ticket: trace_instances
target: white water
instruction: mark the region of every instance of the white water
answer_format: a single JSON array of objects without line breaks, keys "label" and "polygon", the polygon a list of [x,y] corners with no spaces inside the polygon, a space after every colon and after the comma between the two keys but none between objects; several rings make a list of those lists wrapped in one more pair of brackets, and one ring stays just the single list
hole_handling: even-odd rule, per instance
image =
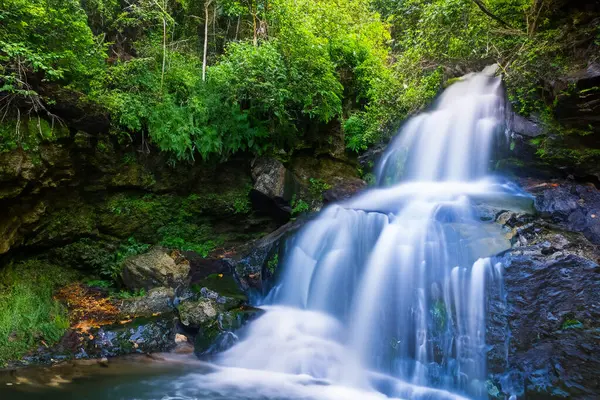
[{"label": "white water", "polygon": [[504,117],[503,98],[499,79],[477,74],[448,88],[432,110],[410,119],[383,156],[377,170],[378,187],[346,202],[328,207],[298,235],[284,263],[284,272],[280,282],[263,301],[266,314],[252,323],[240,343],[219,356],[217,362],[223,369],[198,379],[218,390],[235,387],[253,398],[365,399],[369,398],[452,399],[486,397],[486,282],[501,279],[491,257],[511,246],[494,225],[482,222],[476,212],[475,203],[497,203],[520,196],[513,186],[488,178],[491,150],[500,134]]}]

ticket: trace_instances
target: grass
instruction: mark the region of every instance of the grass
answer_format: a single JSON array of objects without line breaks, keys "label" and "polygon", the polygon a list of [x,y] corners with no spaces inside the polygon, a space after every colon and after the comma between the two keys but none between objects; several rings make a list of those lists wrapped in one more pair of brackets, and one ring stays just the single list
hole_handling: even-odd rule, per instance
[{"label": "grass", "polygon": [[43,261],[33,259],[25,262],[11,264],[0,270],[0,365],[5,365],[8,361],[19,359],[29,351],[39,345],[45,345],[50,346],[59,341],[69,325],[69,321],[66,308],[53,297],[55,291],[59,286],[67,284],[75,278],[74,273]]}]

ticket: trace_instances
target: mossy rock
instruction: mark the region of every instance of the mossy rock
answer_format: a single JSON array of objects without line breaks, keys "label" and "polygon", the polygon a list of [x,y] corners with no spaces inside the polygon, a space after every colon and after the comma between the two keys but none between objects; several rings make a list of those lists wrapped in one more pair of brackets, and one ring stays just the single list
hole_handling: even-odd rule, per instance
[{"label": "mossy rock", "polygon": [[221,296],[234,299],[238,301],[247,302],[247,297],[232,276],[221,274],[212,274],[204,279],[199,281],[192,286],[192,290],[197,293],[200,293],[202,288],[206,288],[217,293]]}]

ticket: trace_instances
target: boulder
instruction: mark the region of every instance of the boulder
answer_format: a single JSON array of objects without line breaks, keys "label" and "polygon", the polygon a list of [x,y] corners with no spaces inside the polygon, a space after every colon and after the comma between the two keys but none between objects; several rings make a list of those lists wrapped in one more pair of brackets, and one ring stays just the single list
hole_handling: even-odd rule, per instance
[{"label": "boulder", "polygon": [[222,308],[215,300],[206,298],[199,298],[201,299],[190,301],[183,301],[178,307],[180,321],[184,326],[197,329],[208,323],[209,323],[216,319],[219,312]]},{"label": "boulder", "polygon": [[530,118],[526,118],[513,112],[509,112],[507,115],[507,127],[512,133],[530,138],[534,138],[541,135],[546,134],[543,128],[535,116],[531,116]]},{"label": "boulder", "polygon": [[285,188],[287,171],[283,164],[280,161],[273,158],[257,158],[252,163],[252,177],[254,181],[254,190],[272,199],[283,199],[285,195]]},{"label": "boulder", "polygon": [[297,183],[295,178],[278,159],[261,157],[253,160],[251,167],[252,176],[254,183],[250,196],[255,209],[269,213],[276,219],[284,222],[288,220],[291,212],[291,208],[289,203],[293,195],[297,190]]},{"label": "boulder", "polygon": [[117,305],[121,315],[124,317],[150,317],[173,312],[174,308],[173,302],[176,294],[172,288],[158,287],[150,290],[145,296],[125,299],[121,300]]},{"label": "boulder", "polygon": [[560,181],[537,183],[529,189],[535,197],[535,204],[537,209],[543,217],[571,231],[580,232],[593,244],[600,244],[600,192],[592,185],[586,185],[570,181]]},{"label": "boulder", "polygon": [[148,290],[157,287],[179,288],[185,286],[188,280],[190,269],[189,263],[176,252],[169,254],[166,249],[156,246],[151,249],[146,253],[131,257],[125,260],[121,276],[125,286],[132,290],[136,290],[143,289]]},{"label": "boulder", "polygon": [[357,178],[349,178],[335,183],[331,188],[323,192],[323,203],[326,204],[342,201],[348,199],[366,188],[368,186],[364,180]]},{"label": "boulder", "polygon": [[139,318],[127,323],[111,325],[93,329],[85,335],[80,336],[84,339],[75,358],[100,357],[111,357],[134,353],[150,353],[171,351],[176,345],[175,339],[176,331],[176,326],[173,318],[166,318],[162,317]]},{"label": "boulder", "polygon": [[213,322],[202,327],[196,336],[194,343],[194,352],[198,357],[202,357],[215,354],[226,350],[233,346],[238,340],[238,336],[234,333],[242,328],[245,324],[261,315],[264,311],[260,309],[252,307],[240,307],[240,308],[221,313]]}]

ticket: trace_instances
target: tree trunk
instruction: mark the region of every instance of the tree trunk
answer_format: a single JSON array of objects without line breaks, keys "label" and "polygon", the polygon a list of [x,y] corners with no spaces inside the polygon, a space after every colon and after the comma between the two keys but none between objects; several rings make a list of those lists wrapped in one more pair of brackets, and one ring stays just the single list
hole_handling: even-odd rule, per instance
[{"label": "tree trunk", "polygon": [[202,81],[205,82],[206,80],[207,54],[208,42],[208,35],[209,13],[209,7],[212,2],[212,0],[210,0],[205,3],[205,20],[204,39],[203,56],[202,77]]}]

